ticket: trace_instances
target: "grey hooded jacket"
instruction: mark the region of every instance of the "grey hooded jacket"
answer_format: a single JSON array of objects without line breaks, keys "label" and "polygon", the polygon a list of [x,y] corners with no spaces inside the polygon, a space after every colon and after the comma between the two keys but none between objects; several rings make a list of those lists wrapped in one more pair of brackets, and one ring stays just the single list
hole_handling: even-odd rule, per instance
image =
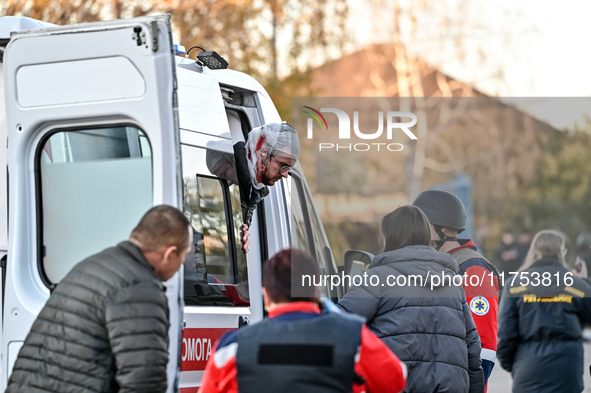
[{"label": "grey hooded jacket", "polygon": [[162,282],[139,248],[127,241],[90,257],[75,266],[57,286],[33,325],[16,360],[6,393],[40,393],[53,392],[68,393],[125,392],[164,393],[167,387],[168,339],[169,318],[167,300]]},{"label": "grey hooded jacket", "polygon": [[471,393],[484,392],[483,374],[480,357],[481,343],[458,275],[455,286],[452,279],[460,270],[452,255],[440,253],[428,246],[409,246],[402,249],[386,252],[375,257],[361,286],[355,286],[339,301],[338,306],[347,311],[366,317],[368,326],[408,367],[407,385],[404,392],[436,392]]}]

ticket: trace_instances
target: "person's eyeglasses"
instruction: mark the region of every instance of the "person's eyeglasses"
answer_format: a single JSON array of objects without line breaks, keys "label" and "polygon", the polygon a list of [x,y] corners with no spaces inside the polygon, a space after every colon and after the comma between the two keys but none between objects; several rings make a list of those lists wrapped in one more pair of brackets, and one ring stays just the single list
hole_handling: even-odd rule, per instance
[{"label": "person's eyeglasses", "polygon": [[284,173],[292,168],[291,166],[284,164],[280,162],[275,158],[273,154],[271,154],[270,157],[275,160],[278,165],[280,166],[279,173]]}]

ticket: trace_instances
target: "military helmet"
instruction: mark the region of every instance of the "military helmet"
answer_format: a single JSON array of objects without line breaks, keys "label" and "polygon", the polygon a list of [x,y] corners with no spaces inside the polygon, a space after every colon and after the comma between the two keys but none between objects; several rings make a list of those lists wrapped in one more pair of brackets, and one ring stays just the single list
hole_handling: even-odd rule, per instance
[{"label": "military helmet", "polygon": [[436,226],[444,227],[456,230],[460,233],[465,230],[466,213],[465,208],[461,200],[456,196],[446,191],[434,190],[427,190],[418,195],[412,205],[419,207],[426,215],[430,223]]}]

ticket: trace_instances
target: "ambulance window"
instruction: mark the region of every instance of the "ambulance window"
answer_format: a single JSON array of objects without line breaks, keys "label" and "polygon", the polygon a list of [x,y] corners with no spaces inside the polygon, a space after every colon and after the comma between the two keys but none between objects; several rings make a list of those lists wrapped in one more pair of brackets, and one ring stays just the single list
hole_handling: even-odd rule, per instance
[{"label": "ambulance window", "polygon": [[75,264],[89,256],[128,238],[130,233],[142,216],[153,205],[152,188],[152,166],[150,145],[144,133],[135,127],[115,127],[72,131],[60,131],[53,134],[40,146],[37,156],[37,168],[42,226],[40,240],[42,245],[40,249],[42,276],[48,285],[59,282]]},{"label": "ambulance window", "polygon": [[[329,274],[333,273],[329,270],[329,261],[326,260],[326,256],[323,251],[329,246],[325,242],[323,236],[323,228],[317,217],[311,209],[309,209],[309,214],[313,237],[314,247],[316,251],[316,256],[321,270],[321,274]],[[311,200],[308,194],[306,192],[306,201],[308,206],[312,206]]]},{"label": "ambulance window", "polygon": [[182,145],[182,167],[184,190],[184,211],[194,228],[194,243],[196,252],[190,253],[184,263],[184,297],[186,305],[233,306],[249,306],[249,297],[246,256],[241,250],[239,239],[239,227],[242,221],[242,216],[239,187],[235,183],[235,172],[229,163],[233,160],[233,154],[214,150]]},{"label": "ambulance window", "polygon": [[[291,205],[292,215],[291,219],[292,247],[304,250],[308,252],[316,258],[322,275],[328,274],[332,274],[330,267],[325,254],[325,249],[328,249],[328,245],[324,242],[322,225],[315,214],[309,194],[304,183],[297,173],[292,172],[290,184],[288,192],[291,194]],[[320,290],[323,295],[332,295],[327,287],[319,287]]]},{"label": "ambulance window", "polygon": [[305,221],[308,216],[308,209],[306,205],[305,197],[303,197],[303,187],[301,182],[294,173],[292,174],[290,182],[289,192],[291,197],[291,206],[292,214],[291,220],[292,247],[304,250],[313,254],[314,250],[310,246],[312,242],[309,235],[311,231],[309,227],[309,220]]}]

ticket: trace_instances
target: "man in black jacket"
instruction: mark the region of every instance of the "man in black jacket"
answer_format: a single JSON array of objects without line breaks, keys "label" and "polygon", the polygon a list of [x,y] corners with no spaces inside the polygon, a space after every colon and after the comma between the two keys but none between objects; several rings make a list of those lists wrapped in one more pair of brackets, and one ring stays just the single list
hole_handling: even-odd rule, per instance
[{"label": "man in black jacket", "polygon": [[44,392],[79,393],[104,392],[165,392],[167,387],[168,339],[169,318],[167,300],[162,282],[172,277],[181,265],[192,244],[192,232],[188,221],[182,213],[173,207],[161,205],[150,209],[132,232],[129,240],[89,257],[74,267],[55,289],[34,323],[20,351],[8,384],[7,393],[23,392],[30,393]]}]

